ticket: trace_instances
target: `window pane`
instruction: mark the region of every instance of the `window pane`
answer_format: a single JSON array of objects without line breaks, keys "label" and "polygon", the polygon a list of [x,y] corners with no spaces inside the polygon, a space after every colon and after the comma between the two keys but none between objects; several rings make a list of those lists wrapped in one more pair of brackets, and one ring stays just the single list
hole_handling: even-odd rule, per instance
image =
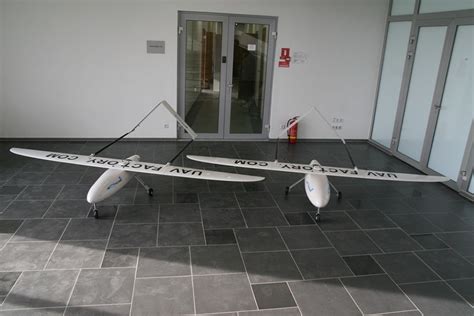
[{"label": "window pane", "polygon": [[402,126],[398,151],[417,161],[420,160],[429,116],[432,104],[432,100],[435,88],[447,27],[443,26],[439,27],[421,27],[419,31],[419,35],[409,89]]},{"label": "window pane", "polygon": [[385,146],[390,147],[399,97],[400,90],[411,28],[411,22],[391,22],[389,26],[380,83],[373,129],[372,134],[372,139]]},{"label": "window pane", "polygon": [[469,9],[474,9],[474,0],[422,0],[420,7],[420,13],[426,13],[446,11],[451,11]]},{"label": "window pane", "polygon": [[416,0],[393,0],[391,11],[391,15],[406,15],[413,14]]},{"label": "window pane", "polygon": [[470,185],[468,191],[469,192],[474,194],[474,176],[472,177],[471,178]]},{"label": "window pane", "polygon": [[458,26],[458,28],[452,55],[450,63],[438,120],[428,166],[432,169],[456,181],[460,170],[472,122],[474,118],[474,104],[473,100],[474,90],[473,80],[474,66],[474,52],[473,48],[474,38],[474,25]]}]

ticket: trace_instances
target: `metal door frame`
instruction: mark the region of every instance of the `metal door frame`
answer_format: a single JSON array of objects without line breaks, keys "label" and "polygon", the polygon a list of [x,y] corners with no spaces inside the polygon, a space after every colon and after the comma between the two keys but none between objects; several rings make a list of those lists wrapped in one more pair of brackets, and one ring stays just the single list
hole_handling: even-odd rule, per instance
[{"label": "metal door frame", "polygon": [[[204,139],[224,139],[228,140],[257,139],[267,139],[269,135],[270,124],[270,112],[273,82],[274,62],[276,45],[277,23],[279,18],[271,16],[261,16],[218,13],[211,13],[184,11],[178,11],[178,89],[177,93],[178,107],[178,113],[184,117],[185,109],[185,76],[186,54],[186,21],[192,20],[197,21],[208,21],[223,22],[221,55],[227,58],[226,63],[221,63],[220,93],[219,98],[219,124],[217,133],[199,133],[199,138]],[[229,28],[237,21],[243,23],[269,24],[269,38],[268,45],[266,77],[264,99],[264,114],[262,120],[262,134],[229,134],[230,126],[231,96],[228,84],[232,83],[233,42],[234,32],[234,28]],[[189,135],[182,129],[178,127],[178,138],[189,138]]]}]

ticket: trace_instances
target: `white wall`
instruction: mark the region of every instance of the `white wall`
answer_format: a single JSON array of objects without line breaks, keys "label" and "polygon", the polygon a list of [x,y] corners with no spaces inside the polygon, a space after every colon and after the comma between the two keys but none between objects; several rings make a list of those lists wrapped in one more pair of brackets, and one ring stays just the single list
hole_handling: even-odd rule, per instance
[{"label": "white wall", "polygon": [[[177,91],[177,10],[233,13],[278,16],[277,56],[281,46],[308,53],[307,63],[289,68],[275,68],[273,87],[271,119],[271,138],[278,134],[280,126],[290,117],[305,112],[308,105],[318,105],[327,117],[342,116],[345,120],[342,134],[347,138],[367,139],[369,135],[379,63],[383,40],[388,0],[243,0],[239,1],[227,0],[127,0],[4,0],[3,68],[2,73],[5,111],[3,116],[3,137],[115,137],[128,129],[159,100],[166,99],[175,106]],[[161,111],[132,136],[139,137],[177,137],[174,128],[164,129],[164,123],[173,121]],[[320,120],[315,118],[300,124],[300,138],[324,138],[333,136]],[[166,41],[166,55],[146,54],[145,42],[150,39]]]},{"label": "white wall", "polygon": [[2,59],[3,53],[3,10],[4,12],[3,5],[3,0],[0,0],[0,137],[2,137],[4,128],[4,116],[5,116],[4,112],[3,91],[2,77],[3,77],[2,65],[3,57]]}]

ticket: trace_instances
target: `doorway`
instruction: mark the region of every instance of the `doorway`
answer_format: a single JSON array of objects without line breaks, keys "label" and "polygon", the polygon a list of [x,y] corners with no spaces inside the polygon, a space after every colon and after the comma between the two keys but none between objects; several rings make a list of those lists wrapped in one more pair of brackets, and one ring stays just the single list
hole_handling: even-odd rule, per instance
[{"label": "doorway", "polygon": [[[269,17],[179,12],[178,77],[178,111],[201,138],[220,139],[263,139],[268,138],[271,90],[276,36],[277,18]],[[178,134],[180,138],[190,137],[181,128]]]}]

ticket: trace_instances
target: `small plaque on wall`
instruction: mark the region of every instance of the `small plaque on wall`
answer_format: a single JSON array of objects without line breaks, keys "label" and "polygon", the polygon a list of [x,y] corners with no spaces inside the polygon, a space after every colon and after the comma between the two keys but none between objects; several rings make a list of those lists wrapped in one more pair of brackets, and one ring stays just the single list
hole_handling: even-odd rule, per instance
[{"label": "small plaque on wall", "polygon": [[150,54],[164,54],[165,52],[165,41],[158,41],[148,40],[147,43],[147,53]]}]

